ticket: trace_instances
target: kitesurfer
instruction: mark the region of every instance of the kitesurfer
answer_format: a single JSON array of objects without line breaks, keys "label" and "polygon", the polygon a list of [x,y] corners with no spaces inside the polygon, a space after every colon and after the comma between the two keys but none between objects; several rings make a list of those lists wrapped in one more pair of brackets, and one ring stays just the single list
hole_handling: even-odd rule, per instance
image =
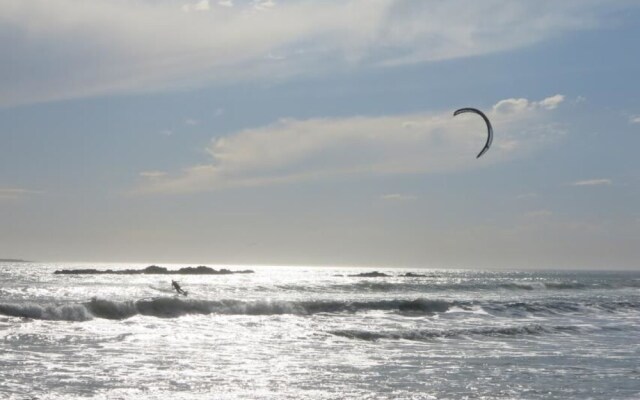
[{"label": "kitesurfer", "polygon": [[179,294],[185,295],[185,297],[187,293],[185,292],[175,280],[172,280],[172,286],[176,291]]}]

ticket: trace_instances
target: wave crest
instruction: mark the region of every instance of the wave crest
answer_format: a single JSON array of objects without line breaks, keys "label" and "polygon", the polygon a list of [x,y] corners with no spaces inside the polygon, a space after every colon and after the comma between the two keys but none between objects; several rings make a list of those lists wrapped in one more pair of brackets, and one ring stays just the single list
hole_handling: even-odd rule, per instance
[{"label": "wave crest", "polygon": [[50,320],[85,321],[89,320],[93,317],[87,308],[80,304],[74,304],[58,306],[52,305],[22,304],[0,304],[0,313],[9,316],[35,319]]},{"label": "wave crest", "polygon": [[465,329],[449,330],[416,330],[396,331],[378,332],[362,330],[336,330],[328,332],[333,335],[344,337],[351,339],[357,339],[369,341],[375,341],[384,339],[395,340],[402,340],[423,341],[444,338],[455,338],[467,336],[510,336],[533,335],[566,332],[576,332],[580,329],[576,327],[566,326],[546,327],[538,324],[513,327],[485,327]]},{"label": "wave crest", "polygon": [[446,312],[452,304],[444,301],[423,299],[409,300],[349,301],[282,301],[260,300],[255,301],[225,300],[215,301],[183,299],[175,297],[163,297],[159,298],[120,302],[95,298],[86,303],[65,305],[11,304],[0,304],[0,314],[17,317],[50,320],[82,321],[97,318],[121,320],[138,315],[153,316],[163,318],[173,318],[188,314],[229,314],[252,315],[272,315],[285,314],[306,315],[320,313],[354,312],[376,310],[406,312],[428,314]]},{"label": "wave crest", "polygon": [[563,300],[556,300],[525,302],[493,301],[486,302],[468,301],[448,301],[423,298],[358,301],[338,300],[310,300],[306,301],[260,300],[247,301],[239,300],[209,300],[187,299],[175,297],[161,297],[157,298],[126,301],[115,301],[95,298],[86,303],[68,304],[0,304],[0,314],[16,317],[47,320],[86,321],[95,318],[121,320],[138,315],[151,316],[162,318],[174,318],[189,314],[278,315],[284,314],[307,315],[322,313],[351,313],[373,311],[383,311],[416,315],[431,315],[456,310],[475,312],[480,308],[483,312],[502,317],[526,317],[530,315],[574,314],[605,312],[609,313],[640,309],[640,304],[633,301],[575,302]]}]

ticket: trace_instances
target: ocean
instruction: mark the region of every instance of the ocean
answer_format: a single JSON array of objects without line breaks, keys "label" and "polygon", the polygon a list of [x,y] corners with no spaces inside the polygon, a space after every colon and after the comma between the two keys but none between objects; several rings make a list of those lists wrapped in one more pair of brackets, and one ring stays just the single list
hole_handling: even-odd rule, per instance
[{"label": "ocean", "polygon": [[[431,269],[383,268],[223,266],[230,269],[252,269],[256,273],[232,275],[55,275],[54,270],[73,268],[121,269],[147,267],[139,265],[0,263],[0,399],[565,399],[640,399],[640,272],[545,271],[527,272]],[[189,295],[177,297],[171,289],[171,279],[177,279]],[[389,276],[353,276],[376,270]],[[161,265],[172,270],[183,266]]]}]

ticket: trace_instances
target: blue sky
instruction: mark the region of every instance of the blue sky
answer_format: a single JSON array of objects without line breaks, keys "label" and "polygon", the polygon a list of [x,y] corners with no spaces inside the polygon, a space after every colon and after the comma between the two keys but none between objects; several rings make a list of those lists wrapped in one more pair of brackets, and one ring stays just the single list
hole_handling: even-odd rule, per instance
[{"label": "blue sky", "polygon": [[[457,267],[637,269],[640,252],[640,164],[635,151],[640,144],[639,55],[635,38],[640,37],[640,6],[628,1],[423,1],[180,1],[176,0],[8,1],[0,5],[0,49],[5,56],[0,71],[0,257],[18,257],[48,261],[92,261]],[[481,119],[468,116],[451,117],[454,109],[471,106],[486,110],[495,125],[494,146],[479,160],[474,159],[485,140]]]}]

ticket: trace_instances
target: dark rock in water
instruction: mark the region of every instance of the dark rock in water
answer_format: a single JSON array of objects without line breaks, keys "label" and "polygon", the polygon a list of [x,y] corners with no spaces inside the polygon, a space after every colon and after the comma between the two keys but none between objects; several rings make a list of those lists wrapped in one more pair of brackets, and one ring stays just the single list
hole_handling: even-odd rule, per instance
[{"label": "dark rock in water", "polygon": [[224,269],[216,270],[205,266],[191,267],[187,267],[172,271],[166,268],[153,265],[144,269],[138,270],[131,269],[121,270],[107,270],[85,269],[61,270],[54,271],[54,274],[65,274],[69,275],[90,274],[118,274],[122,275],[143,274],[156,274],[171,275],[175,274],[188,275],[219,275],[238,274],[255,273],[251,270],[230,271],[232,270]]},{"label": "dark rock in water", "polygon": [[171,273],[187,274],[204,275],[216,274],[219,275],[233,274],[246,273],[252,273],[255,271],[250,270],[232,271],[227,269],[223,269],[217,270],[204,266],[200,266],[196,267],[188,267],[179,269],[177,272],[168,272]]},{"label": "dark rock in water", "polygon": [[381,272],[375,271],[371,272],[368,272],[364,273],[349,275],[347,276],[351,277],[389,277],[390,275]]},{"label": "dark rock in water", "polygon": [[143,270],[143,273],[150,274],[164,274],[168,273],[168,270],[166,268],[153,265],[148,267]]},{"label": "dark rock in water", "polygon": [[[76,269],[74,270],[57,270],[53,273],[56,274],[89,274],[106,273],[106,271],[100,271],[93,269]],[[111,270],[108,271],[112,272]]]},{"label": "dark rock in water", "polygon": [[410,272],[407,272],[407,273],[399,275],[399,276],[404,277],[427,277],[427,275],[423,274],[414,273]]}]

